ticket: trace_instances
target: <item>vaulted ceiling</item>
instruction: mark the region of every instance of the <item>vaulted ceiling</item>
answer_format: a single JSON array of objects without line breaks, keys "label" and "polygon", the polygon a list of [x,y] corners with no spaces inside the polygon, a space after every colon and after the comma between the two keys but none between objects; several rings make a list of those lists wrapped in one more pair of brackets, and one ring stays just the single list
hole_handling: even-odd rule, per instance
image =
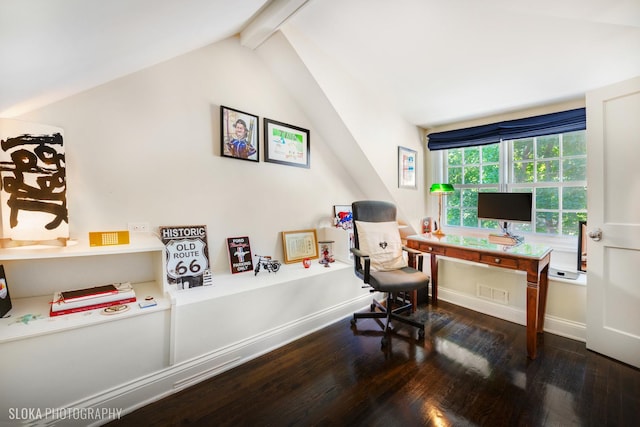
[{"label": "vaulted ceiling", "polygon": [[333,61],[327,65],[341,68],[413,124],[428,127],[584,97],[586,91],[640,75],[640,0],[541,0],[534,2],[507,0],[235,0],[0,0],[0,117],[14,116],[228,37],[241,34],[245,45],[253,49],[281,25],[291,25]]}]

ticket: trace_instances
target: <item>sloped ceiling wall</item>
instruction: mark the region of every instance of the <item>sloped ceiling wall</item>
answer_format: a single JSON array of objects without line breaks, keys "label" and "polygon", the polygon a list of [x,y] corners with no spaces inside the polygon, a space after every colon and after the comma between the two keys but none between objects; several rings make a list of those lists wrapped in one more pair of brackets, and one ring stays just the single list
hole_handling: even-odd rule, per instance
[{"label": "sloped ceiling wall", "polygon": [[[373,95],[363,90],[356,80],[332,64],[330,60],[292,27],[285,26],[257,48],[256,52],[287,89],[303,111],[311,120],[360,187],[367,198],[392,201],[398,206],[398,219],[413,227],[408,232],[413,232],[426,210],[424,175],[425,168],[424,147],[421,141],[419,128],[407,122]],[[418,151],[417,189],[398,189],[397,151],[399,145]]]}]

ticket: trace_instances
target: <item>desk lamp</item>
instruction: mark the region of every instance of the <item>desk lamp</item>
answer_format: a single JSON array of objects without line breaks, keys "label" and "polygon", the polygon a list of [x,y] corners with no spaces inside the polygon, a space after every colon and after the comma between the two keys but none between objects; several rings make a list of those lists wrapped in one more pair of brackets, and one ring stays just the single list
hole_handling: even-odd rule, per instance
[{"label": "desk lamp", "polygon": [[442,230],[442,200],[443,194],[451,193],[455,191],[451,184],[443,183],[434,183],[430,189],[430,193],[434,193],[438,194],[439,200],[439,204],[438,223],[437,230],[433,234],[437,236],[444,236],[445,234]]}]

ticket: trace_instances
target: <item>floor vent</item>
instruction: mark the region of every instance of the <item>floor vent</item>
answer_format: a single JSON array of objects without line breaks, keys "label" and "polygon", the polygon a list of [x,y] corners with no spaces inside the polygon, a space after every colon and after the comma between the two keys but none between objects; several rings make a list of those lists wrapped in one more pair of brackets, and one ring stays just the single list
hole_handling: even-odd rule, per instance
[{"label": "floor vent", "polygon": [[501,304],[508,304],[508,293],[506,290],[494,288],[478,283],[477,286],[477,297]]}]

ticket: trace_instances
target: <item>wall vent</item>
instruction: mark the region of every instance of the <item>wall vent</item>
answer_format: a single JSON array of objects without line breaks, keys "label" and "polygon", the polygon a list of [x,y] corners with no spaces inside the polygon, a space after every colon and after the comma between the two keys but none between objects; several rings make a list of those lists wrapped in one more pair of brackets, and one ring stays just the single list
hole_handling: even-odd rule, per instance
[{"label": "wall vent", "polygon": [[477,297],[501,304],[508,304],[509,301],[508,296],[508,291],[502,289],[494,288],[478,283],[477,286]]}]

